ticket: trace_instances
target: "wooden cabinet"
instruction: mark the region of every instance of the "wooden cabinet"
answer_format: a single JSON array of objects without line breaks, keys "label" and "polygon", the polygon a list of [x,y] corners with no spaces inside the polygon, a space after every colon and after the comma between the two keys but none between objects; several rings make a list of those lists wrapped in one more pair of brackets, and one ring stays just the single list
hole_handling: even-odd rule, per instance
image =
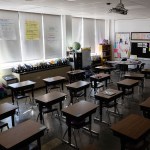
[{"label": "wooden cabinet", "polygon": [[23,81],[30,80],[36,82],[35,87],[36,88],[44,87],[45,85],[43,79],[48,77],[61,76],[68,78],[66,71],[67,72],[71,70],[71,66],[65,66],[63,67],[59,67],[51,69],[44,70],[40,71],[25,73],[13,73],[13,75],[15,75],[21,83],[21,81]]},{"label": "wooden cabinet", "polygon": [[102,60],[104,61],[111,60],[111,45],[101,45],[100,43],[99,47],[100,55]]}]

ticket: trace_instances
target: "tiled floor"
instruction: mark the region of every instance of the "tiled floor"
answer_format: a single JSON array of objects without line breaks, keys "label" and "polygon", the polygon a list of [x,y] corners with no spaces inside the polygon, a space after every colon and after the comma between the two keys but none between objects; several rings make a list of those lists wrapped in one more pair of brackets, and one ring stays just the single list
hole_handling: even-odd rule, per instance
[{"label": "tiled floor", "polygon": [[[114,136],[108,125],[93,121],[92,126],[92,128],[98,132],[99,132],[99,136],[93,135],[91,138],[89,133],[83,130],[80,130],[79,135],[77,131],[76,133],[77,141],[78,145],[81,149],[87,145],[91,144],[96,146],[97,150],[120,150],[120,142],[118,138]],[[42,142],[42,149],[45,150],[69,150],[74,149],[69,146],[61,142],[62,138],[62,137],[67,128],[66,124],[64,119],[62,119],[62,124],[60,124],[59,120],[56,118],[54,114],[45,114],[44,118],[45,120],[45,124],[48,130],[42,138],[41,140]],[[128,102],[127,104],[127,99],[125,99],[124,103],[120,98],[119,102],[124,104],[119,104],[119,109],[120,113],[122,113],[124,117],[132,113],[134,113],[142,115],[142,112],[140,111],[139,104],[141,102],[150,96],[150,79],[146,79],[145,84],[143,97],[139,91],[138,87],[135,88],[135,93],[133,97],[134,98],[130,97],[128,98]],[[17,124],[24,121],[28,119],[31,119],[36,121],[38,113],[38,109],[36,105],[32,105],[28,103],[27,102],[26,106],[23,99],[19,101],[19,105],[20,111],[19,115],[15,115],[15,120],[16,124]],[[117,89],[117,84],[118,78],[116,74],[112,72],[112,80],[113,82],[108,84],[109,88],[113,88]],[[44,89],[35,90],[35,97],[39,95],[45,94],[45,89],[43,88]],[[117,122],[120,118],[113,115],[111,115],[111,122],[113,123]],[[11,103],[11,97],[10,97],[0,100],[0,103],[8,102]],[[69,102],[69,94],[68,96],[64,103],[64,108]],[[95,102],[94,98],[88,96],[88,101]],[[3,121],[9,122],[9,126],[11,127],[11,125],[10,118],[8,118]],[[107,116],[104,109],[104,113],[103,117],[107,122]],[[34,144],[31,144],[30,149],[36,145],[36,143],[32,143]],[[93,118],[98,115],[98,108],[96,114],[93,115]],[[66,88],[65,87],[64,92],[68,94],[68,92]],[[91,92],[89,88],[87,93]],[[72,138],[73,143],[74,142],[74,138]],[[21,150],[24,148],[20,148]]]}]

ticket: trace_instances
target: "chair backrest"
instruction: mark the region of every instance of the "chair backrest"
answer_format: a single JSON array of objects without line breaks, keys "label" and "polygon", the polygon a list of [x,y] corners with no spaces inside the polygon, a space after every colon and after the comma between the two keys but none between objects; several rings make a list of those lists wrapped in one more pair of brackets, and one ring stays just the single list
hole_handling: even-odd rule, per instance
[{"label": "chair backrest", "polygon": [[143,68],[144,70],[145,63],[141,63],[140,67],[139,68],[140,73],[142,70]]}]

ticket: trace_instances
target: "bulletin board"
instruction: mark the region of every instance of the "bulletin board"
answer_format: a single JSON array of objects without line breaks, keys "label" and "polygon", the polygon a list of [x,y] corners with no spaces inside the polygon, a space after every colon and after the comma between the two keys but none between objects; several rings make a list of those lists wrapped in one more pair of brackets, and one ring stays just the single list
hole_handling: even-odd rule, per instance
[{"label": "bulletin board", "polygon": [[137,55],[137,57],[144,58],[150,58],[150,43],[146,42],[132,42],[131,45],[131,54],[133,55]]},{"label": "bulletin board", "polygon": [[128,58],[130,53],[130,33],[128,32],[119,32],[115,33],[115,38],[114,53],[114,57],[117,58],[124,58],[124,57]]}]

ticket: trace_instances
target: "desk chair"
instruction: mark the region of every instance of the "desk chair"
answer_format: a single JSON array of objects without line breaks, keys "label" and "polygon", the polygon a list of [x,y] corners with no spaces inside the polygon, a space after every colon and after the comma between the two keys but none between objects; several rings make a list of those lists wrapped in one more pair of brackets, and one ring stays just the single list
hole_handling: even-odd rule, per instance
[{"label": "desk chair", "polygon": [[[70,123],[72,124],[70,124],[72,129],[73,129],[73,134],[76,148],[78,148],[76,137],[75,132],[74,133],[75,129],[78,130],[78,134],[79,133],[79,129],[84,127],[85,126],[90,124],[90,121],[86,121],[86,119],[82,120],[81,120],[77,122],[77,121],[72,120]],[[63,140],[64,140],[66,133],[67,135],[68,129],[68,127],[63,136]],[[67,126],[69,126],[69,123],[69,122],[66,122]],[[91,132],[91,125],[89,128]],[[92,135],[92,132],[89,133]]]},{"label": "desk chair", "polygon": [[14,98],[16,101],[18,108],[18,113],[19,111],[19,104],[18,100],[25,99],[26,99],[25,102],[26,105],[27,99],[28,97],[31,103],[31,99],[29,95],[23,91],[19,92],[15,92],[15,94]]},{"label": "desk chair", "polygon": [[[42,116],[43,120],[42,121],[44,125],[44,114],[51,113],[52,111],[52,114],[55,110],[57,112],[58,118],[60,122],[61,125],[61,123],[58,110],[57,108],[48,107],[44,107],[42,108],[43,118]],[[40,112],[37,117],[37,121],[38,121],[40,114]]]},{"label": "desk chair", "polygon": [[7,123],[0,121],[0,128],[2,133],[3,128],[6,127],[9,129],[8,123]]},{"label": "desk chair", "polygon": [[[104,84],[101,82],[97,82],[97,86],[95,87],[94,86],[94,82],[93,84],[94,80],[92,83],[91,81],[91,90],[89,94],[89,98],[90,97],[93,90],[94,92],[94,95],[98,92],[98,90],[102,88],[103,91],[104,89]],[[94,88],[97,90],[94,91]]]},{"label": "desk chair", "polygon": [[149,142],[145,140],[143,140],[137,143],[138,144],[132,143],[127,143],[126,145],[126,149],[129,150],[149,150]]}]

